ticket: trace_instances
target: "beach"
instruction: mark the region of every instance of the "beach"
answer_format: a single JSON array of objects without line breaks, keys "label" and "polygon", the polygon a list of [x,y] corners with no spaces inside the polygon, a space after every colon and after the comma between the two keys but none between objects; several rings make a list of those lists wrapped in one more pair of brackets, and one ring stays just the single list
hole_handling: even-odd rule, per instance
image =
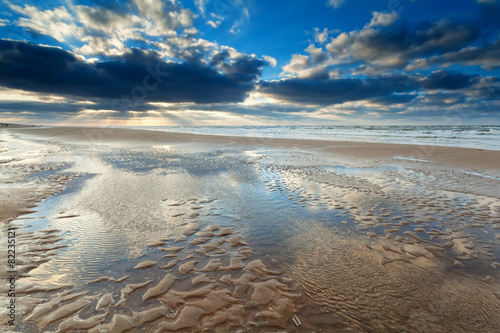
[{"label": "beach", "polygon": [[[59,127],[0,128],[0,215],[2,234],[1,255],[0,322],[8,332],[440,332],[497,332],[500,324],[500,150],[355,141],[197,134],[121,128]],[[14,319],[8,306],[15,300]]]}]

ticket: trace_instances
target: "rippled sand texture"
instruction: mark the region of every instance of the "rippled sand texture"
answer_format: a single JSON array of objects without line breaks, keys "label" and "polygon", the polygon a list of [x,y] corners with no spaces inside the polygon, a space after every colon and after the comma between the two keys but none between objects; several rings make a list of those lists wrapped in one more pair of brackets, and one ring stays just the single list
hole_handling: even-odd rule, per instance
[{"label": "rippled sand texture", "polygon": [[[332,210],[339,221],[302,222],[289,244],[288,253],[300,252],[300,256],[292,256],[287,272],[309,298],[302,307],[305,325],[361,331],[496,331],[500,323],[499,280],[498,267],[500,215],[498,180],[433,167],[433,171],[412,168],[374,167],[357,168],[327,167],[321,169],[271,165],[267,185],[271,191],[279,191],[298,204]],[[346,231],[340,224],[351,226]],[[319,306],[315,308],[309,306],[309,302]]]},{"label": "rippled sand texture", "polygon": [[[282,277],[280,270],[273,270],[258,259],[251,259],[252,253],[240,235],[232,236],[232,230],[211,225],[194,234],[199,229],[189,226],[183,229],[182,234],[190,235],[191,241],[175,242],[175,247],[167,240],[151,244],[152,252],[147,260],[140,261],[135,267],[128,267],[128,275],[115,277],[105,276],[87,282],[90,292],[64,292],[49,302],[37,305],[24,322],[35,324],[37,329],[57,328],[59,332],[86,330],[90,332],[123,332],[134,328],[139,331],[161,332],[202,330],[206,331],[227,332],[239,327],[285,326],[295,311],[294,302],[300,295],[290,291],[290,280]],[[200,245],[187,248],[188,243]]]},{"label": "rippled sand texture", "polygon": [[[28,139],[10,133],[2,135],[1,167],[18,178],[1,185],[17,194],[22,184],[39,184],[45,196],[20,198],[33,205],[46,198],[34,211],[10,222],[7,226],[17,228],[19,249],[18,263],[19,318],[17,332],[338,332],[366,331],[375,332],[496,332],[500,326],[500,180],[435,163],[397,159],[349,160],[349,165],[340,156],[318,153],[316,146],[298,149],[244,145],[161,145],[143,142],[138,146],[67,144],[50,138]],[[32,161],[26,151],[31,149],[37,159]]]}]

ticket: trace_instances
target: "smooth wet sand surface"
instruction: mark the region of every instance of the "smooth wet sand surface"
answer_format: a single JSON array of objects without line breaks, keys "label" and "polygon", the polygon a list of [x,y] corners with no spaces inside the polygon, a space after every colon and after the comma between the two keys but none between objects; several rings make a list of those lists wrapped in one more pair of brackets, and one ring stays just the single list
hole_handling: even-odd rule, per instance
[{"label": "smooth wet sand surface", "polygon": [[[32,128],[0,130],[2,249],[5,253],[7,228],[16,228],[17,246],[17,327],[7,329],[17,332],[444,332],[497,332],[500,325],[500,152],[437,147],[190,135],[114,129]],[[0,285],[1,323],[6,325],[6,284]]]}]

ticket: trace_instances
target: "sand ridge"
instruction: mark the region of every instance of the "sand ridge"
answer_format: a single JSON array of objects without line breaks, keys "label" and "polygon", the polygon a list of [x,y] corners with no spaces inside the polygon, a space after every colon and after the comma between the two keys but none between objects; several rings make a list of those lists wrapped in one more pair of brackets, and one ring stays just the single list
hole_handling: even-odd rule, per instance
[{"label": "sand ridge", "polygon": [[[292,292],[287,279],[279,277],[280,271],[270,269],[260,260],[251,260],[250,256],[243,256],[239,252],[220,254],[216,254],[211,250],[207,257],[199,254],[198,260],[186,261],[178,266],[155,271],[149,276],[158,276],[159,281],[149,280],[138,283],[126,283],[128,276],[119,278],[102,277],[90,282],[97,296],[89,297],[86,292],[76,294],[66,291],[48,303],[33,307],[24,322],[35,322],[40,329],[53,324],[61,333],[73,329],[87,329],[91,332],[141,330],[158,327],[150,331],[159,332],[184,329],[195,330],[215,329],[222,332],[242,327],[252,330],[267,327],[284,327],[292,325],[291,317],[295,314],[294,302],[301,294]],[[228,252],[244,243],[242,235],[237,235],[238,243],[229,243],[228,235],[220,236],[212,235],[221,239],[215,243],[220,247],[226,247]],[[109,283],[121,286],[120,297],[115,297],[113,293],[98,293],[107,290]],[[221,260],[229,256],[229,266],[222,265]],[[140,271],[155,269],[153,265],[145,265]],[[218,229],[218,227],[210,226],[199,233]],[[82,318],[79,314],[83,308],[87,308],[86,316]],[[127,309],[131,316],[120,314],[121,309]],[[185,251],[183,246],[174,253]],[[166,241],[165,250],[170,245]],[[95,308],[95,312],[88,311]]]}]

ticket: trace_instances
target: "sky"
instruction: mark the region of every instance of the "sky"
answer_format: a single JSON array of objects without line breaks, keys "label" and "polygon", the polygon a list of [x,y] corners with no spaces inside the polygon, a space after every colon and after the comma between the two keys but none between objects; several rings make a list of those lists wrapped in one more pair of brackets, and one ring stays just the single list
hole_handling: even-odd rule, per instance
[{"label": "sky", "polygon": [[0,122],[47,125],[135,126],[284,125],[383,125],[420,124],[445,125],[500,124],[500,3],[495,0],[300,0],[295,1],[227,0],[97,0],[60,0],[36,1],[0,0]]}]

